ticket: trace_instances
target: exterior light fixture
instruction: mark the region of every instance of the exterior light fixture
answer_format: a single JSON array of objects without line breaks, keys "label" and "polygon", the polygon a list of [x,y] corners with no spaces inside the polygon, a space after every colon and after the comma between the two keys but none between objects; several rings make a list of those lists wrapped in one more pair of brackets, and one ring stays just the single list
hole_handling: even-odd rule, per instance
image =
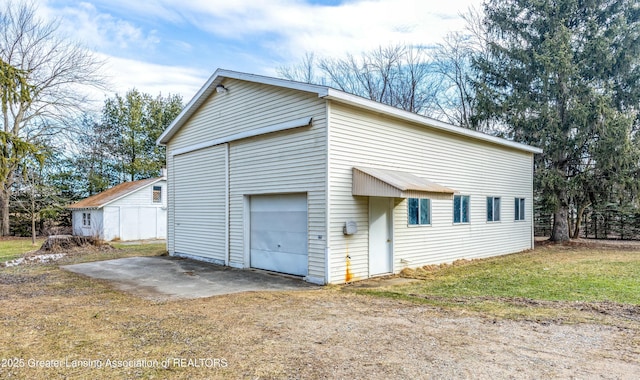
[{"label": "exterior light fixture", "polygon": [[219,93],[227,93],[228,91],[228,89],[221,84],[220,84],[216,86],[216,92]]}]

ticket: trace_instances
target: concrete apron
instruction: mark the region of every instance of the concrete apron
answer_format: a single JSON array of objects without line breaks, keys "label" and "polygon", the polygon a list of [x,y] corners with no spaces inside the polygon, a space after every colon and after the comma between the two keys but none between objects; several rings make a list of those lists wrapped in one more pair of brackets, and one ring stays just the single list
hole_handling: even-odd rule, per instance
[{"label": "concrete apron", "polygon": [[94,278],[112,282],[116,288],[146,299],[157,300],[192,299],[235,293],[253,291],[274,291],[310,289],[318,288],[299,279],[262,271],[246,270],[237,269],[188,259],[162,256],[160,257],[134,257],[62,266],[64,270]]}]

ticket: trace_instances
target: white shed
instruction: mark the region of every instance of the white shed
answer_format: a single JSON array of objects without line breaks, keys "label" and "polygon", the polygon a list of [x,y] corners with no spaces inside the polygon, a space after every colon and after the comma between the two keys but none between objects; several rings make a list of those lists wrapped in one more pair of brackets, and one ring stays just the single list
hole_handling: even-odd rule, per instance
[{"label": "white shed", "polygon": [[533,156],[542,150],[445,123],[322,86],[218,69],[157,141],[167,147],[168,191],[168,250],[171,255],[190,257],[240,268],[256,268],[302,276],[306,281],[322,284],[347,282],[400,271],[404,268],[512,253],[533,248]]},{"label": "white shed", "polygon": [[166,177],[160,177],[122,183],[98,194],[93,195],[67,207],[72,211],[72,220],[73,234],[83,236],[95,236],[108,241],[115,240],[123,240],[166,239],[167,213],[167,184]]}]

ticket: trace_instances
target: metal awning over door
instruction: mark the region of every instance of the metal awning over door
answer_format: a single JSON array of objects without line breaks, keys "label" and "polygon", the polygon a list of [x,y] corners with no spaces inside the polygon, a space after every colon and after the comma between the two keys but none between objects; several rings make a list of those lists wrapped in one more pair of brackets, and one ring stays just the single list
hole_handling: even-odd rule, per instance
[{"label": "metal awning over door", "polygon": [[456,191],[425,179],[410,173],[399,171],[371,168],[353,167],[352,195],[400,198],[418,197],[430,194],[454,194]]}]

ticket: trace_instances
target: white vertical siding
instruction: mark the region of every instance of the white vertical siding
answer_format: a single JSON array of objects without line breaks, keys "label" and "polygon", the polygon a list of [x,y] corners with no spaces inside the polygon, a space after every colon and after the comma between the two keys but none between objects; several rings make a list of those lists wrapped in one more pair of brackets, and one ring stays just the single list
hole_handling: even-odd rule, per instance
[{"label": "white vertical siding", "polygon": [[116,206],[104,206],[103,209],[103,221],[104,239],[108,241],[121,238],[121,233],[122,233],[120,224],[121,220],[120,207]]},{"label": "white vertical siding", "polygon": [[326,117],[325,102],[314,94],[237,80],[226,80],[223,85],[230,90],[225,94],[214,93],[194,114],[167,144],[167,163],[169,187],[168,222],[168,249],[171,254],[176,251],[176,234],[181,233],[176,226],[179,195],[175,189],[180,182],[201,180],[213,175],[202,166],[208,161],[204,160],[177,168],[176,163],[180,156],[173,157],[171,152],[186,147],[243,132],[284,123],[304,117],[313,117],[312,125],[238,140],[229,143],[229,227],[230,265],[245,267],[250,265],[245,255],[244,197],[253,194],[306,193],[308,202],[309,276],[312,280],[324,278],[324,251],[326,244],[326,227],[324,218],[326,206],[325,188],[326,162]]},{"label": "white vertical siding", "polygon": [[[418,266],[433,263],[449,262],[461,258],[475,258],[515,252],[531,248],[532,200],[532,154],[488,143],[434,131],[424,127],[365,112],[332,102],[330,108],[331,125],[329,130],[330,162],[330,205],[331,209],[330,236],[332,282],[345,282],[348,268],[357,279],[368,277],[368,197],[352,196],[352,167],[357,166],[406,171],[471,196],[471,220],[469,224],[453,225],[453,204],[451,195],[432,195],[432,226],[407,226],[406,199],[394,199],[394,271],[399,271],[405,266]],[[486,223],[486,196],[502,197],[501,222]],[[514,222],[514,196],[527,198],[526,221]],[[342,227],[347,219],[358,222],[358,234],[344,237]],[[346,255],[352,257],[347,268]]]},{"label": "white vertical siding", "polygon": [[[153,184],[148,185],[133,192],[111,203],[103,208],[104,212],[104,223],[103,221],[104,239],[109,240],[117,239],[121,240],[160,239],[166,238],[166,232],[167,214],[166,210],[167,200],[167,184],[165,180],[161,180]],[[156,203],[153,202],[153,188],[159,185],[162,189],[162,202]]]}]

